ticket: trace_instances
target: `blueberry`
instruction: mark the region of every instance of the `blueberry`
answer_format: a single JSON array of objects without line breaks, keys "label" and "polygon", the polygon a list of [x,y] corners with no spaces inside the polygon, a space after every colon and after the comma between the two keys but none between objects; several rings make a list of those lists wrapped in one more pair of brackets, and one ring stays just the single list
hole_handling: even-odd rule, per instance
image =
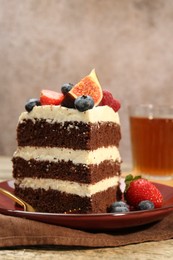
[{"label": "blueberry", "polygon": [[66,83],[64,84],[63,84],[61,88],[61,92],[65,95],[66,94],[71,90],[74,85],[71,83]]},{"label": "blueberry", "polygon": [[117,206],[119,207],[113,208],[111,209],[111,213],[116,213],[125,212],[129,212],[129,208],[127,207],[122,206],[124,207]]},{"label": "blueberry", "polygon": [[117,201],[111,204],[113,205],[110,206],[115,207],[122,207],[127,206],[125,207],[129,206],[123,201]]},{"label": "blueberry", "polygon": [[25,107],[26,111],[30,112],[30,110],[31,112],[34,106],[41,106],[40,100],[35,98],[30,99],[26,104]]},{"label": "blueberry", "polygon": [[91,96],[83,95],[84,96],[80,96],[77,98],[76,99],[74,103],[76,109],[77,109],[81,112],[85,111],[89,109],[92,109],[94,105],[94,102],[92,97]]},{"label": "blueberry", "polygon": [[129,207],[126,203],[122,201],[117,201],[119,202],[114,202],[111,206],[111,211],[109,212],[113,213],[124,212],[129,212]]},{"label": "blueberry", "polygon": [[145,201],[141,201],[138,205],[138,209],[141,210],[149,210],[154,209],[154,203],[148,200],[143,200]]}]

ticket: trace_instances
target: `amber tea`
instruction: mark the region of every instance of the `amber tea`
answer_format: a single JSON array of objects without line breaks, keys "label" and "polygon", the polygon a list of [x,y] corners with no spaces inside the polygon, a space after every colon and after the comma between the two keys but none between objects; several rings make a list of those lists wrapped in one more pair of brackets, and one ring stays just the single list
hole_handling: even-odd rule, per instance
[{"label": "amber tea", "polygon": [[138,116],[136,114],[130,116],[130,128],[131,136],[132,152],[133,166],[134,170],[137,174],[141,174],[150,177],[154,177],[172,179],[173,177],[173,115],[169,117],[164,117],[160,114],[155,115],[151,113],[149,115],[144,117],[144,115]]}]

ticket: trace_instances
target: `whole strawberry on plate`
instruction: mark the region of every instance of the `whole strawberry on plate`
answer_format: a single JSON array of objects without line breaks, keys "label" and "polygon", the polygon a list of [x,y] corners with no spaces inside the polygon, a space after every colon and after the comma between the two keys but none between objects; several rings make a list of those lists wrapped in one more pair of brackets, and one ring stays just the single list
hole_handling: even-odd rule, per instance
[{"label": "whole strawberry on plate", "polygon": [[162,206],[163,202],[163,197],[162,195],[155,185],[146,179],[142,178],[139,176],[134,177],[130,174],[131,175],[126,176],[125,183],[126,183],[126,187],[124,195],[126,200],[129,205],[135,208],[138,208],[139,203],[146,200],[151,201],[154,205],[155,208],[159,208]]}]

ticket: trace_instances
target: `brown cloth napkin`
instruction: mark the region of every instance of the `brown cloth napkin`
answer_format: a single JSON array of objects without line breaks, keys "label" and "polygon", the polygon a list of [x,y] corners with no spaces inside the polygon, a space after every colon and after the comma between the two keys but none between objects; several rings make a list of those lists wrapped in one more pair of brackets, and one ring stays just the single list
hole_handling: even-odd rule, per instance
[{"label": "brown cloth napkin", "polygon": [[162,221],[152,224],[135,228],[127,229],[105,233],[101,232],[87,232],[48,224],[25,219],[16,217],[12,217],[3,215],[0,215],[0,247],[27,246],[39,246],[52,245],[65,246],[100,247],[112,247],[125,245],[143,242],[152,241],[156,241],[165,240],[173,238],[173,213],[162,220]]}]

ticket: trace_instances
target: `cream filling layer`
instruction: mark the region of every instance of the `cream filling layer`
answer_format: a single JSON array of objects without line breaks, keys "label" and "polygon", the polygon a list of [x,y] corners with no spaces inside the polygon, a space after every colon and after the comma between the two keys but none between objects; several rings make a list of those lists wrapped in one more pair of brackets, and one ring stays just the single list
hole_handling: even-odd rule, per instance
[{"label": "cream filling layer", "polygon": [[112,146],[100,148],[97,149],[92,151],[90,150],[76,150],[64,148],[58,148],[52,147],[54,148],[47,147],[45,148],[26,146],[24,147],[18,147],[18,148],[14,154],[13,157],[20,157],[28,161],[29,160],[34,159],[40,161],[44,161],[57,162],[62,160],[66,161],[66,162],[70,160],[71,161],[75,164],[98,164],[106,160],[121,161],[121,159],[118,148],[116,146]]},{"label": "cream filling layer", "polygon": [[66,121],[75,121],[87,123],[108,122],[112,122],[116,123],[120,126],[119,114],[112,109],[111,107],[107,106],[98,106],[83,112],[80,112],[76,109],[70,109],[65,107],[59,106],[49,105],[45,105],[43,106],[35,106],[31,112],[24,112],[20,115],[19,119],[19,123],[23,123],[23,120],[27,120],[29,119],[35,122],[35,120],[39,120],[43,119],[45,120],[49,123],[56,123],[54,122],[62,123]]},{"label": "cream filling layer", "polygon": [[50,189],[71,194],[77,195],[83,197],[90,197],[98,192],[101,192],[106,190],[109,188],[117,185],[119,180],[119,177],[115,176],[115,177],[108,178],[98,182],[94,184],[83,184],[75,182],[58,180],[54,179],[38,179],[28,178],[20,179],[16,180],[16,184],[17,184],[22,188],[31,188],[35,190],[41,188],[47,191],[48,190]]}]

